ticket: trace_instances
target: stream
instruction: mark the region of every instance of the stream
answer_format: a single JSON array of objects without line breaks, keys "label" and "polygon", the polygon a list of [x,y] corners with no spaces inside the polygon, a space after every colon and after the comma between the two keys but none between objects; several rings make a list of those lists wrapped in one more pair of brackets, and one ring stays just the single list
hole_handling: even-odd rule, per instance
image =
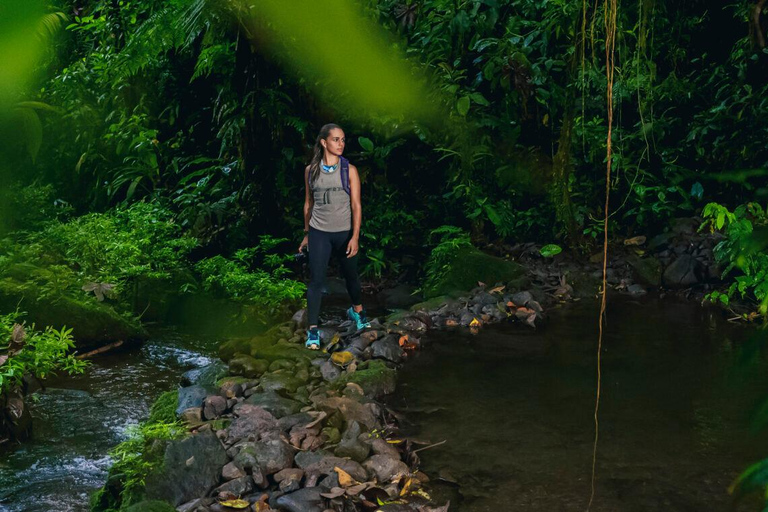
[{"label": "stream", "polygon": [[[583,302],[550,311],[546,325],[536,330],[503,324],[484,328],[475,336],[464,330],[431,332],[424,338],[430,343],[401,369],[399,390],[388,400],[389,406],[406,414],[405,433],[428,442],[446,442],[420,453],[423,470],[432,477],[431,490],[438,501],[452,500],[451,511],[585,511],[590,489],[595,384],[596,304]],[[696,304],[651,299],[645,301],[609,300],[608,325],[604,341],[597,493],[593,511],[688,511],[731,510],[727,487],[749,463],[768,455],[767,441],[749,428],[755,407],[768,395],[768,375],[764,361],[743,356],[751,331],[720,321],[720,313],[711,313]],[[32,406],[34,429],[32,440],[0,455],[0,511],[88,511],[89,494],[104,484],[110,462],[108,451],[127,437],[127,427],[144,419],[158,395],[177,386],[182,372],[214,361],[218,342],[159,329],[141,349],[99,356],[84,376],[52,378]]]}]

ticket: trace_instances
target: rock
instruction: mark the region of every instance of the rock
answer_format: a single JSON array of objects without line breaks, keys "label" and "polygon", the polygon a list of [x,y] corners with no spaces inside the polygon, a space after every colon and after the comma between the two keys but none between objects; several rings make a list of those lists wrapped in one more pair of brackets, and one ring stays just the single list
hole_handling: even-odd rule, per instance
[{"label": "rock", "polygon": [[314,487],[312,488],[306,488],[287,494],[281,496],[277,498],[276,503],[280,510],[285,510],[289,512],[324,512],[323,499],[320,495],[324,490]]},{"label": "rock", "polygon": [[224,492],[228,492],[238,496],[244,495],[252,491],[254,486],[253,479],[249,476],[245,475],[227,482],[221,485],[212,492],[216,494]]},{"label": "rock", "polygon": [[235,464],[245,469],[257,468],[261,470],[264,475],[270,475],[292,466],[294,457],[295,451],[290,445],[283,441],[278,439],[274,439],[264,441],[243,443],[238,453],[234,459]]},{"label": "rock", "polygon": [[646,290],[642,285],[638,284],[633,284],[627,287],[627,292],[631,295],[636,296],[640,296],[648,294]]},{"label": "rock", "polygon": [[218,391],[219,395],[223,397],[228,399],[237,397],[242,396],[244,391],[245,387],[244,383],[239,382],[234,379],[224,379],[218,387]]},{"label": "rock", "polygon": [[301,480],[303,479],[304,473],[303,469],[293,468],[292,468],[282,470],[274,475],[275,482],[279,483],[280,490],[286,493],[294,492],[300,488]]},{"label": "rock", "polygon": [[260,360],[248,355],[240,354],[230,360],[229,365],[230,372],[234,375],[238,375],[250,378],[255,378],[259,377],[267,371],[269,366],[269,362],[265,360]]},{"label": "rock", "polygon": [[177,512],[176,508],[165,501],[157,500],[144,500],[124,509],[125,512]]},{"label": "rock", "polygon": [[200,507],[204,507],[204,500],[200,498],[190,501],[176,508],[176,512],[196,512]]},{"label": "rock", "polygon": [[286,391],[293,394],[302,383],[301,381],[289,373],[283,371],[281,372],[277,372],[265,374],[261,377],[259,385],[265,391]]},{"label": "rock", "polygon": [[533,300],[532,294],[528,291],[518,292],[513,294],[509,299],[518,307],[522,306],[526,306],[529,301]]},{"label": "rock", "polygon": [[179,416],[181,420],[187,423],[194,424],[198,424],[202,422],[202,408],[198,407],[193,407],[184,410]]},{"label": "rock", "polygon": [[324,380],[331,382],[337,379],[341,374],[341,370],[335,365],[328,360],[326,360],[320,367],[321,374]]},{"label": "rock", "polygon": [[121,339],[126,346],[146,340],[149,336],[145,328],[136,320],[122,315],[106,302],[100,302],[91,297],[74,298],[62,293],[43,294],[44,288],[40,283],[49,283],[56,280],[55,270],[27,263],[22,265],[9,265],[4,269],[3,278],[0,282],[0,311],[14,312],[20,303],[25,313],[24,319],[29,324],[33,323],[39,326],[50,326],[56,329],[71,328],[77,349],[83,352],[89,349],[103,346]]},{"label": "rock", "polygon": [[233,480],[244,476],[247,474],[237,464],[233,462],[228,462],[222,469],[222,479],[226,481]]},{"label": "rock", "polygon": [[307,309],[301,309],[295,313],[291,319],[291,321],[294,325],[296,329],[307,329]]},{"label": "rock", "polygon": [[186,410],[190,408],[201,407],[208,393],[204,387],[198,385],[181,388],[179,389],[178,398],[178,404],[176,410],[176,415],[181,415]]},{"label": "rock", "polygon": [[282,431],[287,431],[298,425],[305,425],[311,423],[315,418],[309,414],[305,412],[294,414],[282,417],[278,422],[278,428]]},{"label": "rock", "polygon": [[647,285],[657,287],[661,285],[662,271],[662,267],[660,262],[653,256],[642,258],[634,254],[629,254],[626,259],[627,263],[631,266],[638,281]]},{"label": "rock", "polygon": [[178,441],[170,441],[166,447],[162,464],[151,473],[146,479],[146,496],[150,499],[163,499],[175,506],[185,503],[195,498],[205,496],[212,487],[217,484],[223,467],[228,461],[227,454],[219,441],[212,431],[208,430]]},{"label": "rock", "polygon": [[228,443],[233,443],[241,439],[252,437],[256,440],[261,439],[265,433],[275,431],[278,427],[278,423],[274,416],[268,411],[262,407],[246,403],[236,406],[234,413],[238,416],[231,424],[227,430],[228,439]]},{"label": "rock", "polygon": [[291,336],[285,336],[282,326],[278,325],[261,335],[250,338],[233,338],[219,346],[219,356],[227,363],[237,354],[249,355],[256,359],[263,359],[271,362],[278,359],[299,360],[308,360],[311,353],[303,347],[280,340]]},{"label": "rock", "polygon": [[304,469],[314,464],[327,457],[333,456],[330,453],[324,450],[318,450],[316,451],[308,451],[300,452],[296,454],[295,459],[296,464],[299,468]]},{"label": "rock", "polygon": [[401,284],[392,288],[383,290],[377,297],[380,303],[387,309],[405,309],[420,301],[421,299],[418,295],[414,295],[415,288],[405,284]]},{"label": "rock", "polygon": [[227,374],[228,366],[221,361],[215,361],[215,362],[199,368],[195,368],[184,373],[181,378],[181,384],[184,386],[191,386],[196,385],[204,387],[208,389],[214,389],[216,381]]},{"label": "rock", "polygon": [[467,247],[456,251],[447,271],[443,277],[424,290],[424,294],[427,298],[470,290],[476,287],[478,282],[490,283],[514,281],[525,276],[526,270],[521,266],[511,261],[486,254],[475,248]]},{"label": "rock", "polygon": [[296,401],[282,397],[273,391],[254,394],[247,398],[244,403],[259,406],[268,411],[277,418],[297,413],[302,408],[302,404]]},{"label": "rock", "polygon": [[465,327],[469,326],[472,322],[476,320],[478,315],[472,312],[466,311],[460,315],[459,324]]},{"label": "rock", "polygon": [[345,397],[317,397],[312,399],[316,407],[321,410],[331,414],[338,410],[347,422],[356,422],[365,426],[370,429],[375,428],[376,424],[376,418],[370,408],[356,400]]},{"label": "rock", "polygon": [[692,256],[683,253],[665,269],[663,276],[664,283],[668,286],[673,287],[684,287],[691,286],[700,282],[700,278],[702,271],[702,264]]},{"label": "rock", "polygon": [[385,455],[374,455],[363,463],[363,467],[373,475],[379,483],[386,483],[391,481],[396,475],[409,473],[409,469],[407,465],[399,459],[395,459]]},{"label": "rock", "polygon": [[357,462],[362,462],[367,458],[370,452],[370,447],[359,440],[361,433],[361,428],[358,422],[354,421],[350,421],[345,431],[339,444],[334,452],[337,457],[347,457]]},{"label": "rock", "polygon": [[208,420],[214,419],[220,416],[227,410],[227,401],[223,396],[213,395],[206,398],[203,403],[203,417]]},{"label": "rock", "polygon": [[400,460],[400,453],[393,445],[389,443],[384,439],[376,438],[371,443],[371,447],[375,455],[384,455],[388,457],[393,459]]},{"label": "rock", "polygon": [[303,468],[307,477],[306,487],[313,486],[321,475],[326,475],[335,474],[334,468],[337,467],[348,473],[351,477],[360,482],[366,481],[368,476],[364,468],[358,463],[348,459],[333,456],[324,457],[316,462]]},{"label": "rock", "polygon": [[485,291],[480,291],[472,300],[473,304],[478,304],[483,306],[492,304],[496,304],[498,301],[497,297]]},{"label": "rock", "polygon": [[336,381],[336,385],[346,385],[349,381],[357,384],[363,389],[366,397],[371,398],[376,398],[395,392],[397,381],[397,372],[389,367],[382,361],[377,360],[373,360],[367,363],[367,367],[358,368],[354,373],[350,374],[346,373]]},{"label": "rock", "polygon": [[387,360],[396,363],[402,362],[403,357],[403,351],[399,344],[399,335],[388,335],[383,338],[374,342],[371,346],[372,350],[372,357]]}]

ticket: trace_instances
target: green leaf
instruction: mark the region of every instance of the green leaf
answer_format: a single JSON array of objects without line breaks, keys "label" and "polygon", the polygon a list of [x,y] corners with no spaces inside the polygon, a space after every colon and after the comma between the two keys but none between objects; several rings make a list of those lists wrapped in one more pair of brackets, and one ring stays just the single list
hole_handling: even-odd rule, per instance
[{"label": "green leaf", "polygon": [[543,257],[547,258],[552,257],[562,252],[562,248],[556,244],[548,244],[540,249],[540,253]]},{"label": "green leaf", "polygon": [[364,150],[369,152],[373,151],[374,147],[374,145],[372,141],[368,138],[360,136],[358,139],[360,145]]},{"label": "green leaf", "polygon": [[480,93],[472,93],[471,95],[470,93],[470,98],[476,103],[485,106],[489,106],[490,102]]},{"label": "green leaf", "polygon": [[470,106],[470,97],[464,96],[458,100],[456,106],[458,113],[462,116],[466,116],[469,110]]}]

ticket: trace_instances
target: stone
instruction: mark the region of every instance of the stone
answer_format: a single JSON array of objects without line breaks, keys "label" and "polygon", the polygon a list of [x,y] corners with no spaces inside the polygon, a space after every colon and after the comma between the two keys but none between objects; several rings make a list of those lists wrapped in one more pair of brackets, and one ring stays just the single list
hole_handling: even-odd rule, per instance
[{"label": "stone", "polygon": [[233,480],[244,476],[247,474],[237,464],[233,462],[228,462],[222,469],[222,479],[226,481]]},{"label": "stone", "polygon": [[405,463],[398,459],[393,458],[386,455],[374,455],[363,463],[363,467],[380,483],[386,483],[391,481],[395,476],[409,473],[409,468]]},{"label": "stone", "polygon": [[327,412],[329,415],[338,410],[343,416],[348,423],[354,421],[366,426],[369,430],[375,428],[376,424],[376,418],[368,407],[353,399],[345,397],[315,397],[313,400],[315,406],[320,410]]},{"label": "stone", "polygon": [[218,392],[222,397],[230,399],[237,397],[242,396],[245,388],[244,383],[238,382],[234,379],[224,379],[220,384],[218,388]]},{"label": "stone", "polygon": [[202,422],[202,408],[198,407],[192,407],[184,410],[179,416],[181,420],[187,423],[194,424],[198,424]]},{"label": "stone", "polygon": [[664,272],[663,277],[665,285],[672,287],[686,287],[694,285],[701,281],[702,269],[701,263],[692,256],[686,254],[682,254],[667,267]]},{"label": "stone", "polygon": [[214,494],[223,493],[231,493],[237,496],[242,496],[252,491],[254,486],[253,479],[249,476],[245,475],[229,481],[216,488],[213,492]]},{"label": "stone", "polygon": [[332,454],[324,450],[317,450],[315,451],[308,451],[300,452],[295,455],[295,460],[296,464],[299,468],[304,469],[314,464],[327,457],[333,456]]},{"label": "stone", "polygon": [[293,394],[302,383],[300,380],[287,372],[281,371],[282,372],[267,373],[262,376],[259,384],[262,390],[275,392],[280,391],[286,391]]},{"label": "stone", "polygon": [[311,488],[305,488],[291,493],[285,494],[277,498],[276,504],[279,509],[289,512],[323,512],[325,508],[323,505],[323,498],[319,495],[324,491],[316,486]]},{"label": "stone", "polygon": [[203,417],[208,420],[215,419],[224,413],[227,409],[227,401],[224,397],[217,395],[213,395],[208,397],[204,400],[203,407]]},{"label": "stone", "polygon": [[178,404],[176,410],[176,415],[181,415],[186,409],[197,407],[201,407],[208,394],[207,390],[201,386],[196,385],[181,388],[179,389],[178,398]]},{"label": "stone", "polygon": [[327,456],[314,463],[303,468],[307,477],[307,481],[305,485],[309,487],[313,485],[321,475],[328,475],[335,473],[334,468],[337,467],[348,473],[351,477],[360,482],[366,481],[368,476],[363,466],[356,462],[348,459],[332,456]]},{"label": "stone", "polygon": [[294,448],[282,440],[276,439],[263,441],[243,443],[238,453],[233,460],[236,464],[244,469],[258,468],[266,475],[270,475],[292,466],[295,452]]},{"label": "stone", "polygon": [[639,296],[646,295],[647,291],[642,285],[638,284],[633,284],[627,287],[627,292],[631,295],[635,296]]},{"label": "stone", "polygon": [[413,293],[417,290],[413,287],[405,284],[400,284],[392,288],[386,289],[378,294],[378,301],[387,309],[405,309],[420,301],[421,297],[417,294]]},{"label": "stone", "polygon": [[641,283],[651,286],[657,287],[661,285],[662,273],[662,266],[658,259],[652,256],[641,258],[637,255],[633,254],[629,254],[626,258],[627,262],[633,270],[636,279]]},{"label": "stone", "polygon": [[242,439],[253,437],[254,440],[262,439],[265,433],[271,432],[278,429],[278,423],[274,416],[268,411],[262,407],[244,403],[237,406],[234,411],[237,416],[232,422],[227,430],[228,440],[230,444]]},{"label": "stone", "polygon": [[525,276],[526,270],[516,263],[484,253],[473,247],[467,247],[456,250],[446,272],[441,278],[424,289],[424,295],[428,298],[448,294],[452,295],[475,288],[478,282],[491,283],[515,281]]},{"label": "stone", "polygon": [[302,412],[282,417],[278,422],[278,428],[282,431],[287,431],[298,425],[305,425],[311,423],[315,418],[311,415],[305,412]]},{"label": "stone", "polygon": [[305,309],[298,310],[292,317],[291,319],[296,329],[307,329],[307,310]]},{"label": "stone", "polygon": [[400,453],[392,444],[388,443],[385,439],[378,438],[371,441],[371,447],[375,455],[384,455],[390,458],[398,460],[400,459]]},{"label": "stone", "polygon": [[255,378],[259,377],[267,371],[269,366],[269,362],[265,360],[260,360],[248,355],[241,354],[232,358],[229,362],[229,366],[230,372],[234,375],[238,375],[250,378]]},{"label": "stone", "polygon": [[522,291],[513,294],[509,299],[518,307],[527,305],[529,301],[533,300],[533,297],[530,291]]},{"label": "stone", "polygon": [[228,368],[226,364],[221,361],[215,361],[214,363],[198,368],[192,369],[182,374],[181,381],[182,386],[187,386],[198,385],[209,389],[213,389],[217,380],[226,375]]},{"label": "stone", "polygon": [[381,339],[376,341],[371,345],[373,358],[384,359],[396,363],[402,362],[403,356],[403,351],[399,344],[399,335],[388,335]]},{"label": "stone", "polygon": [[199,508],[204,506],[204,500],[200,498],[197,498],[179,506],[176,508],[176,512],[196,512]]},{"label": "stone", "polygon": [[333,453],[338,457],[349,458],[357,462],[363,462],[368,456],[370,452],[370,447],[359,440],[361,433],[361,428],[358,422],[354,421],[350,421],[343,435],[339,444]]},{"label": "stone", "polygon": [[218,483],[222,468],[228,461],[228,457],[220,442],[212,431],[208,430],[181,440],[171,441],[167,444],[163,458],[163,463],[146,478],[146,496],[150,499],[162,499],[167,501],[175,507],[199,497],[205,496],[213,486]]},{"label": "stone", "polygon": [[177,512],[176,508],[165,501],[157,500],[144,500],[124,509],[127,512]]},{"label": "stone", "polygon": [[335,365],[328,360],[326,360],[320,367],[320,371],[324,380],[331,382],[337,379],[341,374],[341,370]]},{"label": "stone", "polygon": [[354,373],[350,374],[346,373],[336,381],[335,385],[346,385],[349,381],[358,384],[364,391],[366,397],[371,398],[377,398],[395,392],[397,381],[397,372],[386,365],[383,361],[377,360],[373,360],[366,363],[367,367],[359,367]]},{"label": "stone", "polygon": [[277,418],[297,413],[302,407],[301,403],[281,396],[272,391],[261,393],[256,393],[247,398],[244,403],[259,406],[268,411]]},{"label": "stone", "polygon": [[298,490],[304,475],[304,471],[302,469],[294,468],[288,468],[290,469],[285,469],[275,474],[274,479],[279,485],[280,490],[286,493],[289,493]]},{"label": "stone", "polygon": [[497,297],[485,291],[480,291],[472,300],[473,304],[478,304],[483,306],[487,305],[496,304],[498,301]]}]

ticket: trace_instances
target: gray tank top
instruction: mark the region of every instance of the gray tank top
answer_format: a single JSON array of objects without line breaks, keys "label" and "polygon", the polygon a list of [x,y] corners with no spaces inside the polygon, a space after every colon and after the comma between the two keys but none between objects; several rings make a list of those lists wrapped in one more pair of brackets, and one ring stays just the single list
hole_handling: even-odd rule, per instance
[{"label": "gray tank top", "polygon": [[311,228],[327,232],[336,232],[347,231],[351,229],[351,210],[350,195],[342,188],[340,165],[333,172],[326,172],[321,169],[317,179],[311,186],[314,202],[309,224]]}]

